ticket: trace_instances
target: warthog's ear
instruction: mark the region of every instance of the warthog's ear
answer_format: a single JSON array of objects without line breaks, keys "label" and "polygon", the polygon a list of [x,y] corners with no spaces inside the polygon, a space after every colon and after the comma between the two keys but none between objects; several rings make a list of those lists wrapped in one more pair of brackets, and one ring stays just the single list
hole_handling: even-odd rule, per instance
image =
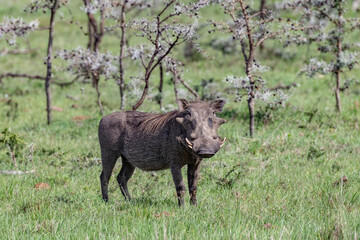
[{"label": "warthog's ear", "polygon": [[186,109],[189,104],[189,102],[187,100],[183,99],[177,99],[176,101],[178,105],[179,111],[182,111]]},{"label": "warthog's ear", "polygon": [[210,103],[210,107],[216,112],[221,112],[226,102],[225,100],[219,99],[221,100],[216,100]]}]

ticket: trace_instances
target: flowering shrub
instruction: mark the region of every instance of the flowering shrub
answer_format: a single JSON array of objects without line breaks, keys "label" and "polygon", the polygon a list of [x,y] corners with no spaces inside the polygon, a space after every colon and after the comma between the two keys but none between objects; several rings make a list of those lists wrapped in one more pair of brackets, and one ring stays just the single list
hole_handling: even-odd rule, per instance
[{"label": "flowering shrub", "polygon": [[12,18],[4,17],[3,22],[0,23],[0,38],[5,37],[9,45],[14,45],[16,42],[16,37],[24,37],[29,34],[29,32],[33,31],[37,29],[39,25],[39,21],[37,20],[30,21],[29,23],[24,22],[22,18],[18,18],[10,17]]},{"label": "flowering shrub", "polygon": [[117,57],[113,56],[109,53],[100,53],[79,47],[74,50],[65,50],[57,51],[57,55],[59,58],[68,62],[67,70],[81,78],[86,79],[90,79],[93,73],[99,76],[103,75],[106,79],[115,78],[118,72],[118,68],[116,66]]}]

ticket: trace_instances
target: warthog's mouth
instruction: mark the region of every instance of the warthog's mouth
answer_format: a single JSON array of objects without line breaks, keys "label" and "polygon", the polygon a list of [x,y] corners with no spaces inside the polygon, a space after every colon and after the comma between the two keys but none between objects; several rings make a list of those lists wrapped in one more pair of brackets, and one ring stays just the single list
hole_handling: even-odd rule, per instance
[{"label": "warthog's mouth", "polygon": [[[201,149],[197,152],[194,151],[193,146],[194,146],[193,143],[186,138],[185,137],[185,141],[187,145],[187,147],[188,147],[196,153],[199,157],[204,158],[209,158],[213,156],[216,152],[215,152],[211,149]],[[226,138],[225,136],[224,139],[220,141],[220,148],[225,144]]]}]

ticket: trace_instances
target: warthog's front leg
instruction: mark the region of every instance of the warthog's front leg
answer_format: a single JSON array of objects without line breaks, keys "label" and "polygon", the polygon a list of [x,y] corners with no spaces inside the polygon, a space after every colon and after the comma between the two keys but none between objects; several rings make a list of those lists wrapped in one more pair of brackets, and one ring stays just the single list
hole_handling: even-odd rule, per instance
[{"label": "warthog's front leg", "polygon": [[178,199],[178,202],[179,206],[183,206],[184,204],[185,186],[183,182],[183,178],[181,172],[181,167],[177,166],[171,166],[171,171],[175,185]]},{"label": "warthog's front leg", "polygon": [[199,174],[200,164],[200,162],[196,163],[198,164],[189,164],[188,167],[188,173],[187,171],[188,179],[188,183],[190,198],[190,204],[195,205],[197,205],[196,195],[197,191],[197,182]]}]

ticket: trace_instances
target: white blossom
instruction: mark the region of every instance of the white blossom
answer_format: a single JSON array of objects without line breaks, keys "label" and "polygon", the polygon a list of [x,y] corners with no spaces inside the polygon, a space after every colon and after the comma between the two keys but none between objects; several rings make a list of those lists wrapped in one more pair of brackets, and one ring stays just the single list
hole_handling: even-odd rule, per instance
[{"label": "white blossom", "polygon": [[114,56],[109,53],[100,53],[79,47],[74,50],[62,50],[57,52],[57,56],[64,60],[68,62],[67,70],[80,77],[87,78],[91,78],[91,74],[100,75],[104,75],[106,79],[115,78],[118,71],[118,69],[116,66],[118,58]]},{"label": "white blossom", "polygon": [[4,17],[3,21],[0,25],[0,38],[5,37],[8,44],[13,45],[16,43],[16,37],[23,37],[29,34],[29,32],[33,31],[37,29],[38,29],[39,23],[38,19],[29,22],[29,23],[24,22],[22,18],[12,18]]}]

